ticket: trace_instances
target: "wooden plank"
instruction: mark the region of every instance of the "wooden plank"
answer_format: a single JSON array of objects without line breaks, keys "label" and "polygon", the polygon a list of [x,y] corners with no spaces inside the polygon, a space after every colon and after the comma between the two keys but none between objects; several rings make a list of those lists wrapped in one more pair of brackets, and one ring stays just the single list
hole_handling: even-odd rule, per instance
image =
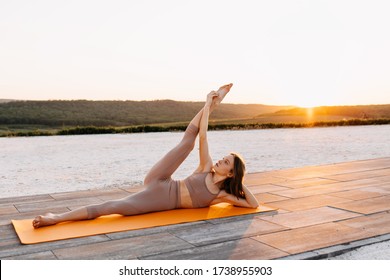
[{"label": "wooden plank", "polygon": [[271,202],[270,200],[267,205],[277,208],[284,209],[290,211],[295,211],[304,210],[326,206],[328,206],[332,203],[337,203],[348,202],[352,200],[341,198],[335,197],[328,195],[316,195],[315,196],[305,197],[303,198],[291,199]]},{"label": "wooden plank", "polygon": [[[390,183],[390,174],[389,174],[388,175],[380,177],[375,178],[379,181]],[[390,173],[390,170],[389,172],[387,173]]]},{"label": "wooden plank", "polygon": [[261,204],[262,203],[267,203],[268,206],[268,203],[277,201],[290,200],[290,198],[280,196],[272,194],[266,193],[258,193],[260,194],[255,194],[255,196]]},{"label": "wooden plank", "polygon": [[389,158],[377,158],[375,159],[361,160],[355,161],[338,163],[332,166],[336,169],[334,170],[339,170],[343,172],[338,172],[338,174],[345,173],[366,171],[379,169],[388,168],[390,167],[390,162]]},{"label": "wooden plank", "polygon": [[390,233],[390,213],[386,212],[382,213],[380,213],[354,218],[337,222],[340,224],[351,227],[371,231],[378,235],[380,235]]},{"label": "wooden plank", "polygon": [[4,215],[9,214],[19,213],[16,208],[12,205],[0,205],[0,215]]},{"label": "wooden plank", "polygon": [[239,221],[248,220],[252,220],[257,218],[258,217],[269,216],[279,214],[279,210],[275,211],[272,211],[247,215],[235,216],[231,217],[221,218],[207,220],[208,223],[216,225],[216,224],[235,223]]},{"label": "wooden plank", "polygon": [[326,188],[329,192],[330,193],[331,192],[343,190],[349,190],[356,189],[373,186],[381,186],[386,184],[374,178],[370,178],[366,179],[362,179],[345,182],[341,182],[327,185],[322,185],[322,187]]},{"label": "wooden plank", "polygon": [[244,178],[244,184],[250,187],[253,185],[257,185],[272,184],[286,181],[288,179],[284,178],[280,178],[273,176],[278,174],[277,172],[273,171],[268,171],[270,172],[255,173],[247,174]]},{"label": "wooden plank", "polygon": [[[7,225],[11,224],[11,220],[14,219],[31,219],[37,216],[37,215],[41,215],[50,211],[44,209],[41,210],[37,210],[29,212],[21,213],[18,212],[16,213],[4,215],[0,215],[0,226],[3,225]],[[55,213],[60,213],[68,211],[70,209],[62,207],[58,207],[60,208],[53,208],[49,210],[51,211],[50,212]]]},{"label": "wooden plank", "polygon": [[337,208],[364,214],[370,214],[390,210],[390,195],[388,195],[384,196],[361,200],[342,203],[335,203],[331,205]]},{"label": "wooden plank", "polygon": [[97,243],[109,240],[107,236],[101,235],[96,236],[92,236],[83,238],[78,238],[58,241],[29,245],[22,245],[17,237],[14,239],[4,240],[0,240],[0,258],[8,258],[15,257],[19,255],[24,255],[42,252],[60,248],[74,247],[76,248],[79,246],[87,244],[94,244],[95,247]]},{"label": "wooden plank", "polygon": [[[387,169],[372,170],[360,172],[354,172],[343,174],[332,175],[326,176],[327,179],[331,179],[341,181],[347,181],[372,178],[389,176],[390,170],[390,169],[386,168]],[[383,178],[379,178],[377,179],[381,179]]]},{"label": "wooden plank", "polygon": [[316,186],[326,184],[330,184],[335,183],[340,181],[335,180],[320,178],[309,178],[307,179],[303,179],[299,180],[289,181],[278,183],[276,183],[276,185],[290,188],[301,188],[305,187]]},{"label": "wooden plank", "polygon": [[245,219],[222,223],[201,225],[195,228],[191,228],[174,232],[173,234],[181,239],[198,246],[243,238],[273,232],[285,230],[283,226],[278,225],[254,218],[252,219]]},{"label": "wooden plank", "polygon": [[260,217],[259,219],[271,222],[282,226],[288,228],[299,228],[304,227],[341,220],[354,217],[360,216],[359,214],[332,208],[328,207],[321,207],[312,209],[298,211],[277,215],[265,217]]},{"label": "wooden plank", "polygon": [[151,260],[243,260],[256,259],[254,260],[280,258],[288,255],[288,253],[282,251],[272,247],[249,238],[245,238],[243,239],[235,240],[198,247],[170,252],[161,254],[143,257],[140,259]]},{"label": "wooden plank", "polygon": [[289,190],[289,188],[285,187],[283,187],[271,184],[266,184],[262,185],[254,185],[250,187],[249,188],[252,193],[255,194],[263,193],[280,191],[287,190]]},{"label": "wooden plank", "polygon": [[11,205],[25,203],[31,203],[31,201],[38,202],[52,201],[55,199],[48,194],[43,194],[43,195],[23,196],[18,197],[14,197],[0,198],[0,205]]},{"label": "wooden plank", "polygon": [[106,234],[110,239],[114,240],[127,238],[134,237],[143,236],[160,233],[173,233],[180,229],[185,230],[189,228],[195,228],[201,225],[207,224],[209,222],[207,221],[197,221],[199,222],[195,222],[180,224],[171,225],[155,227],[151,228],[135,230],[126,231]]},{"label": "wooden plank", "polygon": [[[329,194],[329,195],[334,197],[345,198],[349,200],[360,200],[369,198],[378,197],[383,195],[383,193],[371,191],[370,192],[369,188],[363,188],[361,189],[353,190],[338,192]],[[332,203],[339,203],[343,201],[341,201],[335,201]]]},{"label": "wooden plank", "polygon": [[54,249],[53,251],[57,258],[62,259],[113,259],[135,259],[139,257],[173,251],[192,247],[193,246],[167,233],[157,234],[109,241],[98,243],[100,244],[91,244],[68,248],[58,249]]},{"label": "wooden plank", "polygon": [[81,198],[65,200],[55,200],[47,202],[41,202],[37,203],[37,202],[32,203],[16,204],[15,207],[21,212],[27,212],[40,211],[44,213],[47,212],[51,212],[51,209],[61,207],[77,207],[84,206],[92,204],[100,203],[103,202],[99,199],[94,197],[89,197],[85,198]]},{"label": "wooden plank", "polygon": [[325,165],[321,166],[310,166],[306,167],[294,168],[278,171],[272,173],[273,176],[278,177],[286,178],[292,180],[320,177],[324,178],[328,178],[330,176],[355,172],[363,172],[373,170],[378,170],[386,168],[390,168],[390,161],[387,157],[383,159],[378,159],[357,161],[341,163]]},{"label": "wooden plank", "polygon": [[270,192],[273,194],[284,196],[292,198],[297,198],[310,196],[324,194],[329,194],[334,192],[338,192],[342,191],[362,188],[366,187],[381,186],[387,183],[379,182],[374,179],[361,179],[363,180],[350,181],[346,182],[342,182],[317,186],[307,187],[303,188],[293,189],[282,191]]},{"label": "wooden plank", "polygon": [[45,252],[31,253],[33,254],[17,255],[12,257],[6,258],[1,258],[4,260],[57,260],[56,256],[50,251],[43,251]]},{"label": "wooden plank", "polygon": [[362,230],[349,227],[335,223],[327,223],[303,228],[299,228],[286,231],[262,235],[252,238],[273,247],[291,254],[296,254],[343,243],[370,237],[374,234],[367,231]]},{"label": "wooden plank", "polygon": [[389,184],[375,186],[366,188],[362,188],[361,190],[372,192],[377,192],[383,195],[390,195],[390,183],[387,183]]},{"label": "wooden plank", "polygon": [[11,224],[7,224],[9,225],[1,225],[0,228],[0,240],[13,239],[15,240],[17,237],[13,227]]},{"label": "wooden plank", "polygon": [[278,175],[278,177],[291,180],[292,181],[298,180],[311,179],[319,177],[325,177],[332,171],[328,170],[320,170],[312,168],[306,168],[308,169],[290,170],[292,171],[281,172]]}]

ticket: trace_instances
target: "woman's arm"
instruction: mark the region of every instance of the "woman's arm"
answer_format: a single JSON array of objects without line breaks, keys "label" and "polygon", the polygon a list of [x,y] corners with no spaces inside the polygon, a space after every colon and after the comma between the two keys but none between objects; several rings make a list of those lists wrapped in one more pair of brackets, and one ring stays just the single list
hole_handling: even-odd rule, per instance
[{"label": "woman's arm", "polygon": [[207,136],[208,125],[211,103],[212,105],[213,98],[218,96],[217,92],[212,91],[208,94],[206,103],[203,109],[203,113],[200,121],[199,132],[199,154],[200,162],[196,172],[203,172],[208,171],[211,169],[212,165],[212,160],[210,156],[209,151]]},{"label": "woman's arm", "polygon": [[243,190],[245,194],[245,199],[243,198],[238,198],[235,196],[226,192],[223,190],[219,193],[218,197],[212,202],[212,204],[216,204],[222,202],[226,202],[236,206],[250,208],[256,208],[259,206],[259,202],[253,194],[247,187],[243,185]]},{"label": "woman's arm", "polygon": [[248,203],[251,207],[256,208],[259,206],[259,203],[257,199],[249,189],[244,185],[242,185],[243,190],[245,194],[245,198]]}]

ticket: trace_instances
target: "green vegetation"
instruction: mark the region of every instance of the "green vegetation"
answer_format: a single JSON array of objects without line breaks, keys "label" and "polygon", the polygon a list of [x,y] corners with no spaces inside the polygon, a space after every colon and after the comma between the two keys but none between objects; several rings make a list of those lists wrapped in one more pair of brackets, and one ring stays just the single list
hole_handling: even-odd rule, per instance
[{"label": "green vegetation", "polygon": [[[28,125],[65,126],[119,126],[140,125],[160,123],[166,123],[190,121],[193,116],[202,108],[205,102],[180,102],[169,100],[145,101],[97,101],[77,100],[75,101],[20,101],[4,103],[0,103],[0,125],[10,125],[19,124]],[[213,119],[225,119],[228,115],[230,119],[245,118],[250,118],[256,115],[273,112],[292,107],[280,106],[270,106],[254,104],[221,104],[218,110],[212,115]]]},{"label": "green vegetation", "polygon": [[[117,127],[97,127],[93,126],[79,127],[57,130],[59,131],[44,131],[38,130],[23,132],[13,132],[3,133],[0,137],[10,136],[40,136],[63,135],[103,134],[130,133],[166,132],[175,131],[183,131],[186,129],[186,125],[180,126],[150,126],[145,126]],[[255,123],[239,124],[235,123],[217,124],[209,124],[209,130],[236,130],[259,129],[291,128],[323,127],[338,126],[376,125],[390,124],[390,119],[374,119],[370,120],[358,119],[350,119],[350,120],[323,122],[301,123]]]},{"label": "green vegetation", "polygon": [[[59,135],[128,133],[175,131],[184,131],[188,122],[203,105],[203,102],[180,102],[168,100],[150,101],[93,101],[80,100],[76,101],[15,101],[0,103],[0,136],[36,136]],[[345,106],[319,107],[310,109],[281,106],[270,106],[255,104],[221,104],[218,110],[212,114],[209,129],[216,130],[259,129],[313,127],[359,125],[373,125],[390,124],[390,105]]]}]

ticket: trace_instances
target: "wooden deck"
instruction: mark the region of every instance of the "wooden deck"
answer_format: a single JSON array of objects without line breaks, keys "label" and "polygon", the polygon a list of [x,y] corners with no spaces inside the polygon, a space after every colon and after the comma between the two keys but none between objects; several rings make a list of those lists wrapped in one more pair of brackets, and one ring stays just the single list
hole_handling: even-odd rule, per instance
[{"label": "wooden deck", "polygon": [[0,259],[7,259],[317,259],[335,255],[360,246],[390,239],[390,157],[377,159],[249,174],[246,179],[246,183],[261,201],[271,206],[278,207],[279,211],[266,214],[257,214],[131,231],[22,246],[9,220],[30,218],[48,211],[58,212],[70,210],[80,206],[125,196],[140,189],[132,187],[116,189],[62,193],[0,199]]}]

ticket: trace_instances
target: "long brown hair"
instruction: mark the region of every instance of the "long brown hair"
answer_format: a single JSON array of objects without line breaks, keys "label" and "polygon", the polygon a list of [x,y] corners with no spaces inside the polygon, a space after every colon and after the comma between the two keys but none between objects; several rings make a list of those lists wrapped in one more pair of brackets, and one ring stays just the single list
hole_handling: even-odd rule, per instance
[{"label": "long brown hair", "polygon": [[224,189],[227,193],[235,195],[238,198],[245,198],[245,194],[243,190],[243,179],[245,172],[245,165],[244,161],[241,156],[235,153],[230,154],[234,156],[234,165],[232,170],[233,176],[231,177],[226,178],[222,184],[222,189]]}]

